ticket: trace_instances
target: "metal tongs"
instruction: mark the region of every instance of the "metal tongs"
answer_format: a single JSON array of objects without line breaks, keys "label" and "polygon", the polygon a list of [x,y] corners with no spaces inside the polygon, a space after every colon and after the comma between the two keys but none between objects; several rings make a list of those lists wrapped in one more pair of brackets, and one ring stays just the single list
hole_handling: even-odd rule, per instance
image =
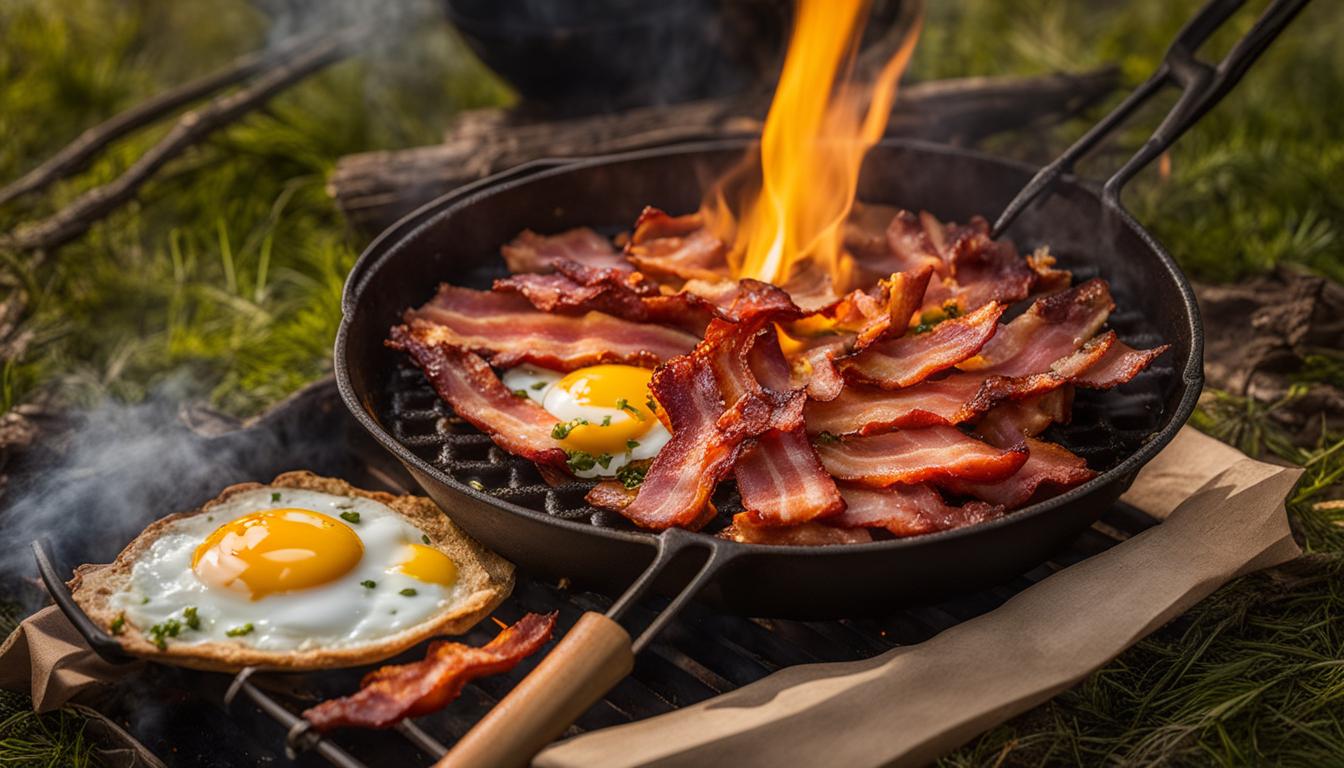
[{"label": "metal tongs", "polygon": [[1105,139],[1143,105],[1169,84],[1176,87],[1183,93],[1142,147],[1104,183],[1102,198],[1109,208],[1121,209],[1120,194],[1124,185],[1152,160],[1158,157],[1230,91],[1277,36],[1307,4],[1310,0],[1276,0],[1268,6],[1251,29],[1216,66],[1200,60],[1195,54],[1211,35],[1245,4],[1245,0],[1211,0],[1182,28],[1153,74],[1055,160],[1041,169],[1005,208],[993,226],[992,237],[999,238],[1034,200],[1051,189],[1061,175],[1073,172],[1075,163]]}]

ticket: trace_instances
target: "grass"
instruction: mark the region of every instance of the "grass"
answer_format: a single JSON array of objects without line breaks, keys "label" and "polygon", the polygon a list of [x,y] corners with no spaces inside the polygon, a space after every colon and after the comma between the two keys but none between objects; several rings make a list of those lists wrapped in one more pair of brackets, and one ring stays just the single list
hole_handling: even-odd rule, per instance
[{"label": "grass", "polygon": [[[343,153],[433,142],[456,109],[507,102],[509,95],[445,30],[426,24],[409,37],[316,76],[172,163],[128,205],[34,271],[12,254],[0,254],[0,290],[23,290],[30,299],[25,353],[0,361],[0,411],[40,396],[79,406],[111,396],[134,401],[159,388],[245,416],[326,372],[343,277],[362,243],[348,232],[322,186]],[[1327,504],[1344,476],[1344,442],[1298,450],[1271,426],[1269,405],[1214,394],[1200,411],[1199,426],[1250,451],[1266,451],[1308,466],[1289,511],[1310,555],[1297,563],[1230,584],[1075,688],[946,758],[945,765],[1129,764],[1321,765],[1344,755],[1344,649],[1341,644],[1344,509]],[[1344,280],[1344,139],[1339,134],[1337,105],[1344,102],[1344,22],[1328,2],[1311,5],[1231,95],[1172,149],[1168,176],[1151,169],[1133,183],[1126,201],[1194,277],[1238,281],[1286,263]],[[221,66],[233,57],[265,44],[268,21],[253,4],[182,0],[6,0],[0,14],[0,180],[14,179],[90,125],[166,87]],[[1199,0],[1129,0],[1124,3],[966,0],[934,4],[911,72],[916,78],[1089,69],[1118,62],[1127,83],[1143,79]],[[71,713],[32,716],[22,695],[0,696],[0,765],[81,765],[94,759],[80,721]],[[0,231],[51,212],[81,191],[114,178],[166,129],[158,126],[121,142],[83,174],[43,194],[0,208]],[[1084,118],[1029,136],[997,139],[991,149],[1044,160],[1087,126]],[[1147,134],[1159,114],[1155,107],[1081,168],[1098,177],[1116,166]],[[1344,353],[1337,349],[1314,353],[1298,376],[1304,381],[1344,382]],[[1224,49],[1251,21],[1245,15],[1210,46]]]}]

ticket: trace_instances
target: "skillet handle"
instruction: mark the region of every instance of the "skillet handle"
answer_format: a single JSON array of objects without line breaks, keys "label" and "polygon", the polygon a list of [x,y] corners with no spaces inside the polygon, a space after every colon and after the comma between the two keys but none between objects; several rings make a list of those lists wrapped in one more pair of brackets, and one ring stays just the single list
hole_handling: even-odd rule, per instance
[{"label": "skillet handle", "polygon": [[994,225],[991,235],[998,238],[1028,205],[1050,189],[1061,175],[1072,172],[1076,162],[1103,141],[1154,95],[1169,85],[1176,87],[1183,93],[1142,147],[1106,181],[1102,199],[1111,207],[1120,208],[1120,193],[1124,185],[1144,167],[1168,148],[1231,90],[1276,37],[1311,0],[1274,0],[1261,15],[1251,29],[1216,66],[1200,61],[1195,54],[1198,48],[1245,4],[1245,0],[1210,0],[1180,31],[1154,73],[1142,84],[1055,160],[1040,170],[1005,208]]},{"label": "skillet handle", "polygon": [[558,736],[580,715],[599,700],[633,669],[634,657],[631,637],[619,623],[601,614],[589,611],[585,614],[538,666],[465,735],[454,746],[435,768],[501,768],[527,765],[536,753]]}]

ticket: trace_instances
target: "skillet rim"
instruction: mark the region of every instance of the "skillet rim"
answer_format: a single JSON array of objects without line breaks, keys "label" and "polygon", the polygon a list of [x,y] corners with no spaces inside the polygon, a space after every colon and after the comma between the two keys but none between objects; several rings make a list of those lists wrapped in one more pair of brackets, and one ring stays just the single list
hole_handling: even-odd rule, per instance
[{"label": "skillet rim", "polygon": [[[658,548],[664,532],[617,529],[556,517],[480,491],[457,480],[402,445],[363,405],[351,379],[347,355],[351,324],[367,285],[388,260],[435,219],[453,209],[522,184],[584,168],[655,157],[747,149],[754,137],[732,136],[585,157],[540,159],[494,174],[448,192],[414,210],[384,230],[366,247],[348,273],[342,292],[342,315],[334,344],[333,367],[342,402],[361,426],[399,461],[428,476],[454,492],[504,512],[520,515],[583,535]],[[929,534],[847,545],[781,545],[742,543],[699,532],[682,531],[694,537],[691,543],[711,548],[723,547],[730,558],[785,555],[841,557],[849,553],[895,552],[961,538],[991,534],[1079,500],[1126,475],[1136,473],[1173,439],[1191,416],[1203,387],[1203,327],[1193,289],[1180,267],[1156,238],[1122,206],[1110,201],[1083,180],[1069,173],[1057,181],[1095,199],[1103,215],[1111,214],[1146,246],[1179,290],[1190,352],[1177,366],[1185,391],[1176,406],[1166,415],[1164,425],[1120,463],[1064,493],[1011,512],[995,520]],[[1025,163],[937,143],[888,137],[875,145],[942,156],[967,158],[1024,174],[1029,178],[1039,169]]]}]

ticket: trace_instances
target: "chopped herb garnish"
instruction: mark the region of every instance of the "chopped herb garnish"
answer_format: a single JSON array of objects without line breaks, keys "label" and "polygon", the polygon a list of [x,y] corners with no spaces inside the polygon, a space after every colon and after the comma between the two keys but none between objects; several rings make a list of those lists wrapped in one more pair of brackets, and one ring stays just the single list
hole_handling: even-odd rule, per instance
[{"label": "chopped herb garnish", "polygon": [[820,443],[834,444],[840,441],[836,435],[827,431],[823,431],[818,434],[816,440]]},{"label": "chopped herb garnish", "polygon": [[916,326],[913,332],[917,335],[927,333],[932,330],[935,324],[924,322],[922,322]]},{"label": "chopped herb garnish", "polygon": [[611,425],[611,415],[605,415],[602,422],[601,421],[601,426],[606,427]]},{"label": "chopped herb garnish", "polygon": [[168,619],[165,622],[151,626],[149,632],[151,641],[162,651],[166,648],[167,638],[176,637],[180,634],[182,627],[182,623],[175,619]]},{"label": "chopped herb garnish", "polygon": [[960,307],[954,302],[948,302],[943,305],[942,308],[944,315],[947,319],[953,319],[959,317],[961,313]]},{"label": "chopped herb garnish", "polygon": [[428,535],[422,534],[421,538],[422,544],[429,545],[432,541]]},{"label": "chopped herb garnish", "polygon": [[150,600],[148,596],[143,596],[141,600],[141,605],[147,604],[151,601]]},{"label": "chopped herb garnish", "polygon": [[228,629],[225,634],[229,637],[238,637],[248,635],[254,631],[254,627],[252,623],[245,623],[245,624]]},{"label": "chopped herb garnish", "polygon": [[119,635],[124,632],[125,622],[125,618],[124,613],[119,613],[112,621],[109,626],[110,632],[114,635]]},{"label": "chopped herb garnish", "polygon": [[634,489],[640,486],[644,480],[647,472],[647,464],[639,463],[640,464],[632,463],[624,466],[617,470],[615,476],[628,489]]},{"label": "chopped herb garnish", "polygon": [[657,413],[658,407],[656,402],[651,396],[646,399],[646,403],[651,413]]},{"label": "chopped herb garnish", "polygon": [[567,465],[573,472],[578,472],[591,470],[596,465],[596,459],[589,453],[585,451],[568,451]]},{"label": "chopped herb garnish", "polygon": [[281,501],[281,492],[273,492],[271,495],[271,499],[272,503]]},{"label": "chopped herb garnish", "polygon": [[485,487],[483,483],[476,479],[472,479],[468,481],[468,485],[474,489],[478,491],[484,491]]},{"label": "chopped herb garnish", "polygon": [[633,450],[641,444],[637,441],[632,439],[626,440],[626,445],[628,450]]},{"label": "chopped herb garnish", "polygon": [[621,410],[624,410],[629,412],[642,422],[645,418],[644,415],[636,407],[631,405],[627,399],[623,398],[619,398],[615,402],[616,407]]},{"label": "chopped herb garnish", "polygon": [[338,515],[345,521],[352,524],[358,524],[360,521],[360,513],[352,510],[346,510],[348,511],[343,511]]},{"label": "chopped herb garnish", "polygon": [[185,623],[187,627],[193,630],[198,630],[200,627],[200,620],[197,614],[197,609],[194,605],[184,608],[183,613]]},{"label": "chopped herb garnish", "polygon": [[405,588],[399,591],[400,596],[412,597],[416,596],[418,593],[416,589],[412,588]]},{"label": "chopped herb garnish", "polygon": [[605,469],[609,467],[613,456],[607,453],[601,453],[595,460],[598,465]]},{"label": "chopped herb garnish", "polygon": [[377,585],[374,580],[364,580],[360,582],[361,586],[362,586],[368,589],[374,589]]},{"label": "chopped herb garnish", "polygon": [[551,433],[553,438],[557,440],[564,440],[576,426],[582,425],[586,425],[590,422],[583,418],[576,418],[566,422],[559,422],[554,425]]},{"label": "chopped herb garnish", "polygon": [[531,385],[531,390],[538,391],[543,389],[546,387],[547,383],[543,381],[538,381]]},{"label": "chopped herb garnish", "polygon": [[214,516],[212,515],[208,515],[206,519],[208,523],[209,522],[213,522],[214,518]]},{"label": "chopped herb garnish", "polygon": [[528,398],[528,394],[527,390],[523,389],[516,389],[512,391],[513,395],[520,398]]}]

